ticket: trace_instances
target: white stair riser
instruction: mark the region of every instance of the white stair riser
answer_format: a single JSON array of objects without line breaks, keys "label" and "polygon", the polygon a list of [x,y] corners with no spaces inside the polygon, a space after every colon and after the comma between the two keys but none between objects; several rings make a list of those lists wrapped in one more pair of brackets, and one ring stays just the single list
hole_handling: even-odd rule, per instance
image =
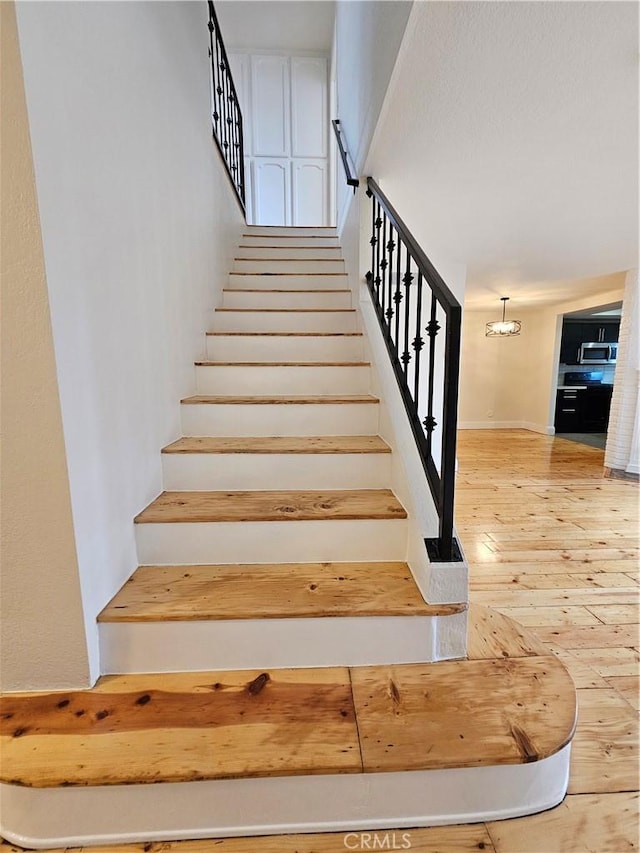
[{"label": "white stair riser", "polygon": [[282,260],[234,259],[233,271],[255,273],[341,273],[345,271],[344,260],[306,260],[302,259],[289,261]]},{"label": "white stair riser", "polygon": [[319,289],[339,289],[348,287],[349,280],[347,274],[298,274],[292,273],[284,275],[270,274],[233,273],[229,273],[228,284],[229,288],[248,289],[308,289],[312,290]]},{"label": "white stair riser", "polygon": [[330,237],[337,238],[337,232],[335,227],[303,227],[281,226],[270,226],[252,225],[245,228],[243,233],[253,236],[258,235],[269,238],[273,236],[294,237]]},{"label": "white stair riser", "polygon": [[342,260],[342,251],[340,247],[310,246],[285,246],[245,245],[241,244],[236,251],[236,257],[250,259],[260,258],[283,259],[291,258],[302,259],[317,259],[315,258]]},{"label": "white stair riser", "polygon": [[182,426],[184,435],[213,436],[278,436],[355,435],[376,435],[379,429],[379,404],[280,404],[238,405],[212,404],[185,404],[181,406]]},{"label": "white stair riser", "polygon": [[249,453],[225,454],[163,453],[162,458],[164,490],[266,490],[369,489],[388,488],[391,478],[391,453],[322,454],[261,454]]},{"label": "white stair riser", "polygon": [[213,330],[218,331],[293,332],[341,332],[358,331],[357,315],[355,311],[346,311],[334,312],[330,311],[308,312],[291,311],[287,312],[243,311],[215,311],[213,318]]},{"label": "white stair riser", "polygon": [[364,394],[369,392],[370,384],[370,370],[368,366],[340,366],[336,367],[316,366],[307,367],[262,365],[258,366],[201,366],[196,366],[196,386],[198,394],[213,395],[301,395]]},{"label": "white stair riser", "polygon": [[101,674],[203,671],[340,666],[357,666],[434,661],[434,640],[437,617],[389,617],[358,616],[339,618],[311,618],[230,620],[100,623]]},{"label": "white stair riser", "polygon": [[335,360],[358,361],[363,360],[364,350],[363,338],[359,335],[327,336],[235,335],[206,335],[207,358],[212,360],[240,362],[253,361],[330,361]]},{"label": "white stair riser", "polygon": [[293,237],[250,235],[245,233],[240,241],[243,246],[252,247],[260,247],[269,246],[270,248],[305,247],[314,248],[339,247],[339,241],[337,237]]},{"label": "white stair riser", "polygon": [[135,530],[139,563],[152,565],[290,562],[389,560],[405,560],[407,547],[406,519],[379,520],[352,520],[171,523],[141,523],[135,525]]},{"label": "white stair riser", "polygon": [[[561,803],[568,787],[571,744],[546,759],[529,763],[419,771],[344,774],[84,787],[34,788],[5,784],[0,785],[2,808],[2,834],[10,843],[30,848],[71,847],[238,836],[256,836],[287,833],[342,832],[344,849],[368,849],[360,844],[365,839],[369,849],[409,849],[412,827],[470,823],[517,817],[547,810]],[[380,846],[371,846],[376,837]]]},{"label": "white stair riser", "polygon": [[279,309],[334,309],[351,308],[351,291],[334,292],[329,290],[316,292],[286,292],[261,290],[255,291],[232,290],[228,289],[223,292],[223,307],[230,308],[250,308],[259,309],[264,308]]}]

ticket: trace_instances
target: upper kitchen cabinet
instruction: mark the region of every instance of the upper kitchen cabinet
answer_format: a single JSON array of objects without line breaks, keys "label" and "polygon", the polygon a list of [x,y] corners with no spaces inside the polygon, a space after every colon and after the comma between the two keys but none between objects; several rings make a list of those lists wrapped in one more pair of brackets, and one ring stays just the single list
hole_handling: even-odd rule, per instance
[{"label": "upper kitchen cabinet", "polygon": [[245,123],[245,170],[247,177],[247,219],[253,224],[305,226],[329,225],[328,101],[328,65],[326,57],[266,54],[232,53],[230,59],[238,86]]},{"label": "upper kitchen cabinet", "polygon": [[572,365],[578,363],[580,345],[583,341],[583,328],[584,324],[582,322],[570,321],[564,320],[561,340],[560,363]]},{"label": "upper kitchen cabinet", "polygon": [[560,363],[571,365],[578,364],[580,345],[588,342],[605,343],[614,343],[618,341],[620,322],[616,321],[573,320],[565,319],[563,323],[560,357]]}]

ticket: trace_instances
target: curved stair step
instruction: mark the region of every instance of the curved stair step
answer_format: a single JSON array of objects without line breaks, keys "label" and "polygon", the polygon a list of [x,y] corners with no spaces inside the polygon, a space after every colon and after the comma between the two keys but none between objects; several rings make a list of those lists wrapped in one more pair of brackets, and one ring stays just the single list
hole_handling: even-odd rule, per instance
[{"label": "curved stair step", "polygon": [[2,830],[6,839],[29,846],[65,845],[222,836],[421,826],[528,814],[556,805],[565,794],[576,714],[575,688],[562,664],[550,653],[539,655],[528,646],[526,635],[517,629],[523,650],[513,657],[512,636],[498,658],[368,667],[127,675],[103,677],[92,690],[10,695],[3,699]]}]

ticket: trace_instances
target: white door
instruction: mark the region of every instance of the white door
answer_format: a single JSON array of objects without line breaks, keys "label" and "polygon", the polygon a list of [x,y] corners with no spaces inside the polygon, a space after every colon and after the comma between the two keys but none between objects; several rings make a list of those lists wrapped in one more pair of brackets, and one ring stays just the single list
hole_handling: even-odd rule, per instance
[{"label": "white door", "polygon": [[326,57],[294,56],[234,53],[230,58],[240,98],[244,121],[247,218],[250,223],[270,225],[327,225],[329,215],[328,192],[328,94]]}]

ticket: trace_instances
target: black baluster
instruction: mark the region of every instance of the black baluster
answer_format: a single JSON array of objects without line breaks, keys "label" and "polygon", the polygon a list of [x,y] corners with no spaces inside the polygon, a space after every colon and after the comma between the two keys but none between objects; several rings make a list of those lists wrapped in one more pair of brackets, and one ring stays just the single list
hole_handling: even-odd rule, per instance
[{"label": "black baluster", "polygon": [[414,399],[416,406],[416,410],[418,409],[420,384],[419,386],[420,369],[421,351],[424,346],[424,340],[421,336],[421,332],[422,294],[422,287],[423,285],[422,274],[419,270],[417,281],[417,296],[416,319],[416,336],[412,342],[412,346],[415,352],[414,381]]},{"label": "black baluster", "polygon": [[219,115],[217,107],[217,94],[216,90],[217,84],[216,71],[217,65],[217,61],[215,57],[216,46],[214,44],[214,34],[213,5],[209,1],[209,18],[208,27],[210,35],[210,42],[209,55],[211,59],[211,69],[212,79],[211,83],[213,104],[212,102],[212,117],[214,133],[218,138],[218,121]]},{"label": "black baluster", "polygon": [[219,143],[221,143],[220,114],[220,96],[222,91],[220,83],[219,50],[218,35],[216,30],[214,37],[215,42],[214,47],[215,54],[213,67],[214,75],[214,89],[215,99],[214,116],[216,135]]},{"label": "black baluster", "polygon": [[403,278],[403,282],[405,286],[405,322],[404,349],[401,357],[401,361],[404,367],[405,379],[408,380],[408,366],[411,359],[411,355],[409,349],[409,340],[410,332],[409,328],[410,322],[410,290],[413,277],[407,268],[407,272]]},{"label": "black baluster", "polygon": [[437,424],[433,414],[434,379],[435,371],[435,358],[436,336],[440,328],[436,318],[437,301],[434,294],[432,295],[431,306],[431,315],[430,320],[426,327],[426,330],[429,337],[429,363],[428,396],[427,400],[428,406],[427,415],[423,421],[427,434],[427,444],[429,453],[431,454],[433,432]]},{"label": "black baluster", "polygon": [[226,63],[222,54],[220,63],[222,92],[221,95],[221,128],[222,132],[224,156],[227,163],[229,166],[229,149],[228,132],[229,128],[228,121],[228,102],[227,79],[227,74]]},{"label": "black baluster", "polygon": [[371,265],[370,270],[367,274],[366,278],[370,285],[370,289],[373,282],[375,263],[375,249],[376,241],[375,218],[375,209],[376,203],[373,194],[368,187],[365,194],[371,199],[371,211],[372,215],[371,230],[371,237],[369,243],[371,247]]},{"label": "black baluster", "polygon": [[[387,250],[387,217],[386,213],[383,213],[383,220],[381,240],[382,259],[380,264],[382,285],[382,305],[384,306],[388,300],[388,294],[390,294],[390,283],[388,280],[387,267],[388,269]],[[387,321],[387,332],[389,332],[389,324]],[[388,310],[386,314],[388,321]]]},{"label": "black baluster", "polygon": [[382,318],[381,284],[380,271],[380,231],[382,224],[382,220],[380,216],[380,204],[376,200],[376,216],[375,220],[376,238],[376,242],[375,246],[376,252],[376,267],[374,283],[375,283],[377,303],[376,307],[381,318]]},{"label": "black baluster", "polygon": [[244,150],[243,123],[242,111],[239,108],[239,133],[240,147],[239,151],[240,173],[240,192],[244,204],[246,199],[245,176]]},{"label": "black baluster", "polygon": [[[394,305],[393,310],[395,314],[395,341],[396,353],[399,349],[399,323],[400,319],[399,304],[402,298],[400,291],[401,265],[401,242],[398,236],[398,249],[396,257],[395,282],[395,288],[393,296],[393,301]],[[393,240],[390,240],[393,250]]]}]

